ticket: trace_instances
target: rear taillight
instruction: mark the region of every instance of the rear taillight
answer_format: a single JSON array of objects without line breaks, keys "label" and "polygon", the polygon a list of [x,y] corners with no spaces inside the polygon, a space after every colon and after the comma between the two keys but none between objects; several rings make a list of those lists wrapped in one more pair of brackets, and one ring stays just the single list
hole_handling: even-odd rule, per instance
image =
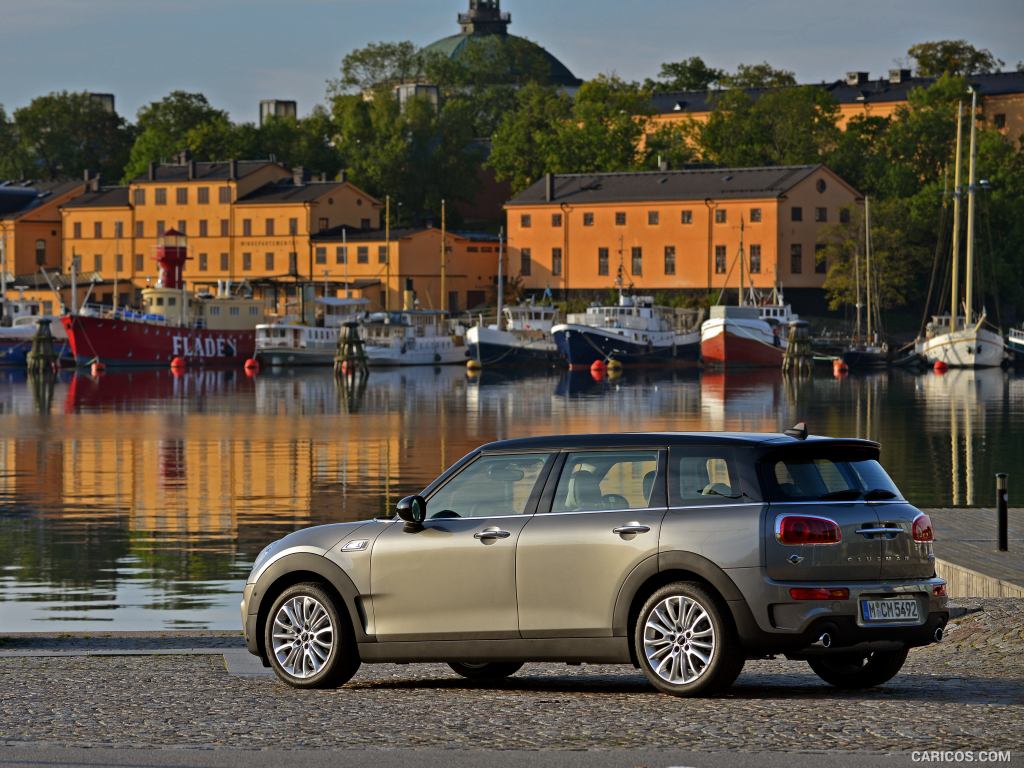
[{"label": "rear taillight", "polygon": [[776,521],[776,537],[779,542],[786,545],[831,544],[839,543],[842,537],[839,525],[833,520],[821,517],[798,515],[782,515]]},{"label": "rear taillight", "polygon": [[947,588],[945,584],[941,584],[933,587],[932,590],[932,595],[936,597],[947,597]]},{"label": "rear taillight", "polygon": [[794,587],[789,590],[790,597],[795,600],[844,600],[849,599],[849,588],[800,588]]},{"label": "rear taillight", "polygon": [[912,528],[913,541],[924,543],[934,541],[934,534],[931,520],[927,514],[921,514],[913,521]]}]

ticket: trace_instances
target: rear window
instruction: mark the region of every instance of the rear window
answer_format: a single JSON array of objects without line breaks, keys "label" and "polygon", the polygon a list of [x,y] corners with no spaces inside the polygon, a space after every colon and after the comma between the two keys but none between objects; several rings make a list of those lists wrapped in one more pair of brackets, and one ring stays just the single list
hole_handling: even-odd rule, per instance
[{"label": "rear window", "polygon": [[845,459],[840,457],[830,458],[800,456],[769,459],[762,464],[761,472],[767,500],[780,501],[826,501],[881,500],[902,498],[898,489],[877,460],[860,458]]}]

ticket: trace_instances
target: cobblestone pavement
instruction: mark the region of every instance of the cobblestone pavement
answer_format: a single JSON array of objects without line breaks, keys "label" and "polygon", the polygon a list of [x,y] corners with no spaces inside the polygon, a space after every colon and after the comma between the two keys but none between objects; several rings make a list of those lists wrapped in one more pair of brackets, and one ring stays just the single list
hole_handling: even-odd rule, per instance
[{"label": "cobblestone pavement", "polygon": [[864,692],[838,692],[818,680],[803,662],[751,661],[730,693],[719,699],[683,700],[655,693],[636,670],[627,667],[530,664],[501,687],[478,687],[456,676],[443,665],[364,665],[351,684],[334,691],[299,692],[271,680],[228,677],[220,656],[0,658],[0,743],[88,746],[172,746],[301,749],[330,747],[546,749],[568,750],[634,748],[712,751],[889,751],[980,749],[1024,750],[1024,600],[982,600],[983,610],[955,621],[941,645],[913,651],[903,672],[886,686]]}]

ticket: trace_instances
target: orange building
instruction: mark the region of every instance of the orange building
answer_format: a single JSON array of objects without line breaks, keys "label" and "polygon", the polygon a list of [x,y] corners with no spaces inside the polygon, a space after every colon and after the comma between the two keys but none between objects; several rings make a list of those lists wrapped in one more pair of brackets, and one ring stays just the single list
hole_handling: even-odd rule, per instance
[{"label": "orange building", "polygon": [[108,304],[134,303],[139,291],[157,278],[157,268],[153,256],[159,236],[171,228],[187,234],[190,259],[183,275],[189,288],[229,281],[250,283],[258,293],[278,299],[295,291],[295,284],[320,274],[313,272],[311,236],[341,226],[367,230],[379,228],[383,204],[343,178],[311,181],[300,168],[292,171],[273,161],[195,162],[184,158],[177,164],[152,164],[147,172],[124,187],[95,189],[63,206],[63,271],[68,273],[75,262],[83,280],[94,283],[93,300]]},{"label": "orange building", "polygon": [[473,309],[492,301],[498,267],[499,245],[496,237],[487,235],[447,232],[443,293],[442,288],[441,230],[432,227],[383,231],[357,231],[342,227],[313,236],[314,277],[338,283],[353,296],[370,299],[373,309],[389,308],[395,310],[403,308],[444,309],[454,312]]},{"label": "orange building", "polygon": [[765,289],[780,284],[787,289],[821,289],[826,267],[816,259],[822,228],[845,219],[861,195],[825,166],[807,166],[558,175],[548,175],[507,203],[510,274],[519,276],[525,289],[558,291],[563,295],[591,294],[613,288],[621,277],[622,286],[646,293],[681,289],[699,291],[739,286],[738,256],[742,238],[746,284]]}]

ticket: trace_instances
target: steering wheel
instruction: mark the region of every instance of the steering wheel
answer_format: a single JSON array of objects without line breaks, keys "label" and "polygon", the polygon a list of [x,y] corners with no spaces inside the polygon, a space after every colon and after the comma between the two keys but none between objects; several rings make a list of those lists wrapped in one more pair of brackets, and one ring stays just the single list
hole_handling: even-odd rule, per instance
[{"label": "steering wheel", "polygon": [[603,502],[606,504],[608,509],[626,509],[631,506],[629,501],[623,496],[619,494],[604,494],[602,497]]}]

